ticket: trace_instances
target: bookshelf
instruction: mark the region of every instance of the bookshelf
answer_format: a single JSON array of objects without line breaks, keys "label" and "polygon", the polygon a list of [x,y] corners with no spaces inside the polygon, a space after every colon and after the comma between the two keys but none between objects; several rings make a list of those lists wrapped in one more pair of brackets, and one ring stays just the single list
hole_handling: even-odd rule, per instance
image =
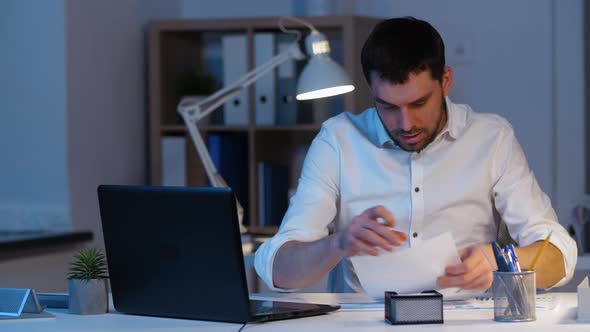
[{"label": "bookshelf", "polygon": [[[218,110],[199,124],[200,131],[207,144],[214,159],[228,158],[231,168],[225,170],[240,179],[241,190],[234,188],[245,210],[244,224],[252,233],[273,234],[277,229],[277,223],[269,223],[260,219],[265,195],[258,191],[261,187],[259,163],[288,167],[288,188],[296,188],[299,167],[305,152],[304,147],[309,145],[318,132],[323,121],[342,111],[359,112],[371,106],[372,102],[363,76],[360,61],[360,51],[366,38],[379,19],[356,16],[303,17],[328,37],[332,47],[332,58],[343,66],[351,76],[356,88],[352,93],[323,100],[299,102],[290,101],[289,91],[275,91],[276,114],[273,124],[259,125],[256,120],[257,104],[255,82],[247,91],[244,105],[248,120],[244,123],[227,125],[224,119],[227,110]],[[179,20],[154,21],[149,24],[149,116],[150,185],[168,184],[163,182],[163,173],[169,170],[170,157],[163,150],[163,142],[168,138],[184,138],[184,146],[178,158],[171,161],[182,163],[184,186],[208,186],[208,180],[185,127],[175,109],[183,96],[195,94],[207,95],[213,91],[202,93],[190,89],[205,81],[202,77],[212,77],[217,84],[215,90],[223,86],[223,71],[228,68],[222,49],[222,43],[226,36],[244,36],[246,48],[240,55],[246,58],[247,70],[255,68],[255,39],[258,34],[271,33],[278,40],[286,38],[278,27],[278,17],[258,18]],[[211,151],[213,142],[234,141],[228,151]],[[285,27],[299,29],[305,37],[308,32],[304,27],[285,21]],[[302,66],[302,62],[292,65],[294,83]],[[295,110],[296,114],[291,114],[287,121],[277,111]],[[232,175],[217,165],[222,175],[230,182]],[[237,155],[242,157],[233,161],[229,158],[241,149]],[[277,83],[281,75],[278,68],[275,74]],[[293,97],[295,92],[292,83]]]}]

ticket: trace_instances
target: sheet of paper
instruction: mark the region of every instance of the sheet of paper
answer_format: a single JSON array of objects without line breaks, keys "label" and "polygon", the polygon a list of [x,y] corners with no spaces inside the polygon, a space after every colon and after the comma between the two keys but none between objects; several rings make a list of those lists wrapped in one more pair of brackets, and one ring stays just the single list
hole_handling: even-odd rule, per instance
[{"label": "sheet of paper", "polygon": [[454,287],[448,288],[436,290],[443,295],[443,301],[460,301],[478,298],[478,297],[482,297],[491,296],[487,290],[466,290]]},{"label": "sheet of paper", "polygon": [[[484,297],[480,297],[459,301],[445,301],[443,306],[445,310],[494,310],[494,300],[490,293],[490,296]],[[535,304],[537,309],[555,310],[559,302],[559,297],[554,294],[537,294],[536,297]]]},{"label": "sheet of paper", "polygon": [[460,263],[457,249],[451,234],[447,232],[405,250],[382,254],[378,256],[354,256],[350,258],[360,282],[367,294],[377,299],[383,299],[385,291],[395,291],[399,293],[414,293],[438,288],[436,282],[436,278],[444,274],[444,270],[447,265]]}]

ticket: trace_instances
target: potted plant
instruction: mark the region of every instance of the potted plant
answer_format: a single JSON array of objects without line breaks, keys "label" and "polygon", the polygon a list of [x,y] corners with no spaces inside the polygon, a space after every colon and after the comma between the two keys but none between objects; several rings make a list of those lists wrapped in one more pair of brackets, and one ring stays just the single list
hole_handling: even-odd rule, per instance
[{"label": "potted plant", "polygon": [[75,314],[101,314],[106,313],[108,308],[107,273],[107,267],[105,255],[100,250],[93,248],[86,248],[77,253],[70,265],[68,276],[69,302],[69,312]]}]

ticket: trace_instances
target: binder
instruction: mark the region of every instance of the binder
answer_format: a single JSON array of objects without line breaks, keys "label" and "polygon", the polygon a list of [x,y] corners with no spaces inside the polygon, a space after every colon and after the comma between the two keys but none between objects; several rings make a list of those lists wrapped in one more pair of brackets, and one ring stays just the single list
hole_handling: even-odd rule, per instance
[{"label": "binder", "polygon": [[[294,125],[297,121],[297,106],[295,97],[296,91],[296,64],[294,60],[288,60],[279,66],[277,70],[277,76],[276,80],[277,88],[277,121],[279,125]],[[277,55],[290,47],[293,43],[293,36],[285,34],[277,34]]]},{"label": "binder", "polygon": [[[222,45],[222,38],[215,33],[203,33],[201,37],[201,42],[203,46],[201,52],[202,60],[205,65],[205,72],[212,76],[216,80],[217,88],[221,88],[224,82],[223,73],[224,72],[223,63],[224,63]],[[224,116],[223,112],[217,111],[209,115],[208,120],[204,119],[200,120],[199,124],[213,124],[218,125],[223,124]]]},{"label": "binder", "polygon": [[[275,69],[260,78],[255,84],[255,119],[257,125],[275,125],[275,111],[276,105],[275,100],[276,95],[275,82],[276,78]],[[254,53],[255,67],[259,67],[269,61],[274,56],[275,44],[275,37],[273,33],[256,33],[254,39]]]},{"label": "binder", "polygon": [[259,162],[257,168],[259,179],[258,183],[259,189],[259,200],[258,208],[262,210],[259,213],[259,222],[261,226],[280,226],[289,204],[288,189],[289,175],[287,166],[269,163]]},{"label": "binder", "polygon": [[186,186],[187,181],[186,176],[186,141],[184,137],[163,137],[161,140],[161,163],[162,167],[161,172],[162,185],[167,186]]},{"label": "binder", "polygon": [[[222,37],[223,71],[223,78],[224,86],[231,84],[247,73],[247,42],[245,34],[234,34],[230,35],[226,35]],[[249,120],[248,111],[248,98],[247,89],[245,89],[224,104],[224,123],[228,125],[247,125]]]}]

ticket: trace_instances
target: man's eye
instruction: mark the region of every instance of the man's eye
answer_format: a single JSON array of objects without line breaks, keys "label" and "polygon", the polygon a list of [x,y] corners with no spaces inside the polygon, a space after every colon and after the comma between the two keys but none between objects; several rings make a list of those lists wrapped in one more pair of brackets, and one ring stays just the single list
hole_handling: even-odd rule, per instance
[{"label": "man's eye", "polygon": [[386,111],[397,111],[399,108],[396,106],[386,105],[382,105],[380,108]]}]

